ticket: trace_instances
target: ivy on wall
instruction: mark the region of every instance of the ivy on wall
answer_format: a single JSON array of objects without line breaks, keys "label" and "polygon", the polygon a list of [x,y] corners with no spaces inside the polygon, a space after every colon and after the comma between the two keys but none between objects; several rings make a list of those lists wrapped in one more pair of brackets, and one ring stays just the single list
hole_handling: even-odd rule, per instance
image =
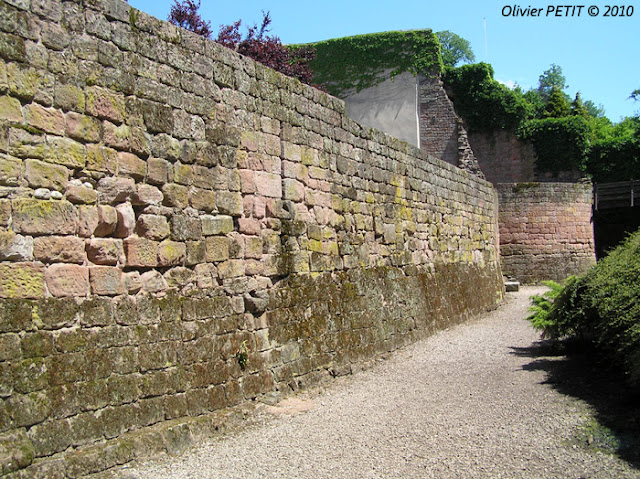
[{"label": "ivy on wall", "polygon": [[[340,38],[304,45],[295,45],[290,48],[313,47],[316,51],[316,58],[309,64],[314,73],[314,82],[325,87],[329,93],[339,97],[344,97],[346,93],[369,88],[383,81],[389,76],[393,77],[404,72],[428,74],[439,73],[443,69],[440,53],[440,44],[435,34],[430,30],[414,30],[412,31],[395,31]],[[385,71],[390,71],[390,75],[383,75]]]},{"label": "ivy on wall", "polygon": [[453,68],[449,67],[444,70],[442,77],[448,93],[453,99],[456,111],[464,120],[469,132],[490,132],[496,129],[516,129],[523,120],[533,115],[533,107],[523,96],[520,92],[511,90],[494,79],[494,72],[491,65],[484,63],[479,63]]},{"label": "ivy on wall", "polygon": [[533,145],[536,156],[536,165],[540,170],[555,173],[562,171],[585,171],[587,158],[589,150],[589,139],[590,131],[589,126],[585,118],[577,116],[569,116],[560,118],[535,119],[524,122],[515,133],[518,139],[529,142]]}]

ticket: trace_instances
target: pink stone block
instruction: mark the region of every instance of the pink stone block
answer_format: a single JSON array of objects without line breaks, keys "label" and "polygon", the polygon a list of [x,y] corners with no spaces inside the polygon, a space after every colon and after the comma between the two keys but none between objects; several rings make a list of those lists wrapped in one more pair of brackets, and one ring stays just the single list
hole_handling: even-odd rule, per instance
[{"label": "pink stone block", "polygon": [[89,276],[88,267],[69,264],[53,264],[46,269],[45,274],[45,281],[50,294],[55,297],[83,297],[89,294]]},{"label": "pink stone block", "polygon": [[116,267],[104,266],[89,267],[89,272],[91,291],[94,294],[111,296],[121,294],[125,292],[121,269]]},{"label": "pink stone block", "polygon": [[282,198],[282,186],[281,177],[275,174],[261,171],[255,172],[255,185],[257,193],[263,196],[277,198]]}]

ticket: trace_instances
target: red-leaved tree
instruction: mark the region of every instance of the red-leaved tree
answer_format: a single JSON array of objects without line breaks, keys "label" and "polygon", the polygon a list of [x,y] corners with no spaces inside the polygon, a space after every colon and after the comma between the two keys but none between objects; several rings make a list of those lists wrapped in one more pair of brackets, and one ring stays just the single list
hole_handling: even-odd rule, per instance
[{"label": "red-leaved tree", "polygon": [[[244,39],[240,33],[241,19],[230,25],[224,25],[220,27],[218,36],[215,41],[226,47],[234,50],[286,75],[294,77],[307,84],[312,84],[313,76],[309,63],[315,56],[315,50],[310,47],[291,49],[283,45],[278,37],[267,35],[271,21],[269,12],[263,14],[263,19],[259,28],[256,24],[248,28]],[[212,34],[210,22],[204,21],[198,12],[200,1],[186,0],[180,1],[174,0],[168,20],[174,24],[210,39]]]},{"label": "red-leaved tree", "polygon": [[168,17],[168,21],[173,24],[203,36],[207,38],[211,38],[212,31],[210,21],[204,21],[198,11],[201,4],[200,0],[197,3],[192,0],[184,0],[180,2],[178,0],[174,0],[174,4],[172,6]]}]

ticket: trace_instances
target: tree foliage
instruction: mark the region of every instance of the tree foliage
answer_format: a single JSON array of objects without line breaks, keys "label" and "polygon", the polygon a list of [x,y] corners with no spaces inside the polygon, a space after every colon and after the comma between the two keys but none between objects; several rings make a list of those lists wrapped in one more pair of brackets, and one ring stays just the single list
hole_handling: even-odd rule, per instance
[{"label": "tree foliage", "polygon": [[511,90],[494,79],[494,71],[490,64],[479,63],[453,68],[446,68],[443,73],[443,80],[448,92],[453,99],[456,110],[464,120],[471,132],[490,131],[496,129],[515,129],[525,119],[531,116],[533,109],[520,92]]},{"label": "tree foliage", "polygon": [[[536,165],[539,170],[556,174],[562,171],[577,170],[589,175],[594,182],[607,182],[640,179],[640,118],[627,119],[615,125],[604,116],[604,110],[588,100],[584,102],[578,92],[572,102],[563,90],[567,85],[560,66],[553,65],[541,75],[538,87],[524,92],[519,87],[511,90],[493,79],[493,71],[489,65],[475,64],[446,69],[443,75],[444,83],[458,113],[463,119],[471,132],[490,132],[497,129],[506,129],[515,131],[518,138],[531,143],[536,154]],[[636,94],[640,100],[640,90]]]},{"label": "tree foliage", "polygon": [[[310,61],[314,58],[315,50],[311,47],[305,47],[290,49],[283,45],[277,36],[268,35],[271,19],[269,12],[263,13],[263,18],[259,27],[255,24],[249,27],[244,37],[240,34],[241,20],[229,25],[222,25],[215,41],[228,48],[232,49],[284,74],[298,79],[304,83],[311,84],[313,76],[309,66]],[[198,11],[200,7],[200,1],[188,0],[179,1],[174,0],[168,19],[173,24],[208,38],[212,36],[211,23],[203,20]]]},{"label": "tree foliage", "polygon": [[468,63],[473,63],[475,60],[475,56],[469,41],[461,37],[454,33],[444,30],[446,31],[435,32],[441,45],[441,55],[444,66],[453,67],[461,62]]},{"label": "tree foliage", "polygon": [[263,12],[263,18],[259,27],[255,24],[247,28],[247,32],[243,38],[240,32],[241,20],[237,21],[231,25],[221,26],[216,41],[226,47],[234,50],[286,75],[298,78],[302,83],[313,84],[313,74],[310,68],[310,62],[315,56],[315,48],[308,46],[304,46],[293,48],[286,48],[277,36],[268,35],[271,18],[269,12]]},{"label": "tree foliage", "polygon": [[640,280],[640,231],[637,231],[583,276],[570,279],[562,289],[555,288],[544,298],[534,299],[533,314],[529,318],[536,327],[542,330],[545,335],[553,338],[576,337],[590,341],[610,358],[614,364],[620,367],[628,376],[632,385],[640,389]]},{"label": "tree foliage", "polygon": [[168,19],[169,22],[175,25],[188,30],[205,37],[210,38],[212,34],[211,24],[210,21],[203,20],[198,11],[201,5],[200,0],[197,3],[192,0],[182,0],[184,1],[173,0],[174,2],[171,7]]},{"label": "tree foliage", "polygon": [[566,79],[562,72],[562,68],[556,64],[552,64],[549,69],[545,70],[539,77],[538,93],[546,100],[551,94],[554,89],[562,91],[569,87],[566,83]]}]

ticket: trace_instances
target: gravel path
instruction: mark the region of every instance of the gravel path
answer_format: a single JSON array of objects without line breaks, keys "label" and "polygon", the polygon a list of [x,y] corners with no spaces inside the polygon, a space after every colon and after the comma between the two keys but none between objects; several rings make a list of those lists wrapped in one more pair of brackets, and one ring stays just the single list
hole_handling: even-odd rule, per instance
[{"label": "gravel path", "polygon": [[440,333],[394,354],[365,372],[342,378],[285,400],[276,407],[261,407],[256,425],[175,457],[163,457],[122,470],[121,477],[129,479],[178,478],[206,479],[221,478],[440,478],[640,478],[640,471],[620,459],[592,448],[572,445],[571,440],[592,414],[588,405],[558,392],[545,382],[546,371],[528,365],[539,359],[523,353],[537,341],[538,335],[525,320],[530,295],[542,292],[542,288],[523,288],[517,293],[509,293],[502,307],[479,319]]}]

